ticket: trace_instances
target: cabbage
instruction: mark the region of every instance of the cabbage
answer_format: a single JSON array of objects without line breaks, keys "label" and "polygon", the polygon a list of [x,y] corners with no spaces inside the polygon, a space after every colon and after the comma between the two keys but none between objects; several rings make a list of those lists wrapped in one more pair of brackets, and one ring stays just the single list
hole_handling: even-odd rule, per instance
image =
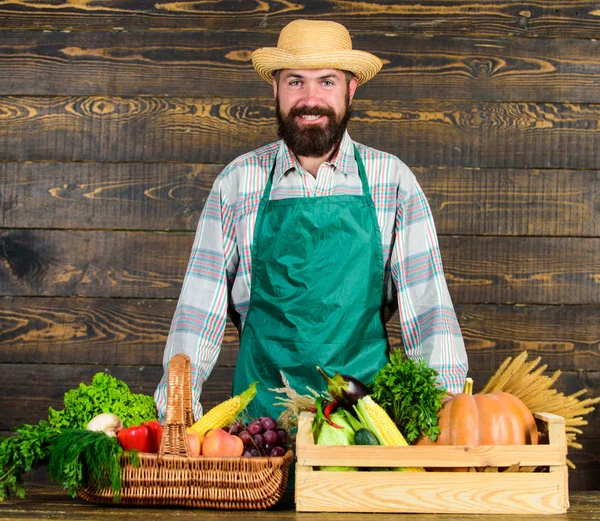
[{"label": "cabbage", "polygon": [[[322,423],[317,439],[317,445],[353,445],[355,431],[347,420],[345,415],[340,412],[334,412],[329,416],[332,422],[344,428],[341,429],[329,425],[326,421]],[[331,466],[321,466],[319,470],[334,471],[357,471],[357,467]]]}]

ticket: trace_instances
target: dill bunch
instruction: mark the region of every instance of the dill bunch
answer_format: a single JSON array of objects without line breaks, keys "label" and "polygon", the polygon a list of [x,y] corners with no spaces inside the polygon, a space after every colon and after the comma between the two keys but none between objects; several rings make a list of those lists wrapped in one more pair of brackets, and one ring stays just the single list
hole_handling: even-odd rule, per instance
[{"label": "dill bunch", "polygon": [[99,489],[110,487],[114,493],[114,499],[118,502],[121,485],[121,469],[119,463],[123,451],[117,439],[109,437],[105,433],[74,429],[65,429],[53,441],[48,467],[50,477],[63,485],[71,496],[75,497],[78,489],[89,486]]}]

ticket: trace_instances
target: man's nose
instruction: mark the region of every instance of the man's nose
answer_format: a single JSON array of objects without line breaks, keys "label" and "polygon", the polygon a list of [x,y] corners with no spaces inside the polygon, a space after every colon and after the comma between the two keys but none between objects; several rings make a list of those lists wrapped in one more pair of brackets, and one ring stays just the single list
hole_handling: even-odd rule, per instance
[{"label": "man's nose", "polygon": [[320,100],[319,95],[318,89],[318,85],[310,83],[306,83],[304,89],[303,94],[303,98],[304,104],[310,107],[318,105]]}]

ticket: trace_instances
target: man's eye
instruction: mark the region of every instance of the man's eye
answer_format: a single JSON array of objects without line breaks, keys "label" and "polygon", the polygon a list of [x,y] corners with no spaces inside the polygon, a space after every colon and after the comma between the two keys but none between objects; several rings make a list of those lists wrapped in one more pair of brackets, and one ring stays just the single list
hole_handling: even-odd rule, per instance
[{"label": "man's eye", "polygon": [[333,86],[333,82],[329,80],[325,80],[322,82],[324,86]]},{"label": "man's eye", "polygon": [[292,86],[297,86],[301,85],[301,81],[299,80],[292,80],[289,84]]}]

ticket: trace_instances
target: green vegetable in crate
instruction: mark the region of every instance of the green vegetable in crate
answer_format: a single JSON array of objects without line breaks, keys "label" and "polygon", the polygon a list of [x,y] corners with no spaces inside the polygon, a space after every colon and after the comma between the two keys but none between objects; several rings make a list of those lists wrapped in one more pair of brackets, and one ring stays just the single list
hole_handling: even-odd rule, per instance
[{"label": "green vegetable in crate", "polygon": [[445,389],[437,385],[437,379],[438,373],[433,368],[429,368],[423,360],[416,362],[411,359],[404,360],[401,352],[397,351],[391,354],[390,360],[375,376],[371,385],[373,390],[371,395],[374,401],[382,407],[395,423],[406,440],[410,445],[422,436],[428,437],[434,442],[440,431],[438,424],[438,412],[441,407],[441,401],[446,393]]},{"label": "green vegetable in crate", "polygon": [[[351,425],[347,420],[345,414],[340,411],[331,414],[330,418],[333,423],[341,428],[336,427],[324,421],[318,430],[318,435],[316,441],[317,445],[334,445],[338,446],[353,445],[355,432]],[[355,467],[332,466],[321,466],[319,470],[336,471],[352,471],[359,470]]]},{"label": "green vegetable in crate", "polygon": [[[355,432],[354,443],[355,445],[372,446],[379,446],[380,444],[377,438],[373,432],[366,428],[360,428]],[[395,468],[385,467],[371,467],[367,470],[377,472],[384,472],[395,471]]]},{"label": "green vegetable in crate", "polygon": [[[377,438],[381,445],[390,446],[408,446],[408,444],[400,432],[395,424],[379,404],[373,401],[372,396],[366,396],[358,400],[358,404],[353,407],[361,423],[369,428]],[[424,468],[398,468],[397,471],[420,472],[424,472]]]},{"label": "green vegetable in crate", "polygon": [[380,444],[377,438],[373,433],[373,432],[365,428],[361,428],[355,432],[354,439],[354,445],[367,445],[376,446],[380,445]]}]

